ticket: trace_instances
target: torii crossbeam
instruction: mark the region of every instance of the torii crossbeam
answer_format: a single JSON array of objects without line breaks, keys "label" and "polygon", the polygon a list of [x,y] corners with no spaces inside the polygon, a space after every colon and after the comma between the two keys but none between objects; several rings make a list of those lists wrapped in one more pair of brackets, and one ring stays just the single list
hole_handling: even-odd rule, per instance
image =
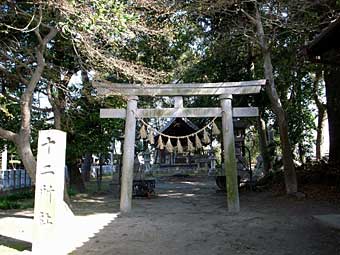
[{"label": "torii crossbeam", "polygon": [[[111,83],[107,81],[93,81],[93,85],[97,90],[99,96],[103,96],[118,95],[127,96],[127,109],[100,109],[100,118],[125,118],[125,135],[123,151],[122,174],[122,179],[120,205],[121,212],[126,213],[131,211],[133,173],[134,151],[136,124],[136,117],[142,118],[163,117],[222,117],[222,129],[224,150],[223,153],[226,178],[228,210],[230,212],[239,212],[240,208],[239,201],[236,160],[235,155],[234,133],[233,126],[233,117],[253,117],[258,116],[258,109],[255,107],[250,107],[232,108],[232,95],[253,94],[259,93],[262,86],[266,85],[266,80],[256,80],[252,81],[209,83],[173,84],[162,84],[146,85],[124,84]],[[175,96],[175,107],[162,109],[137,109],[138,96]],[[184,108],[183,103],[182,96],[193,96],[195,95],[219,95],[221,107],[203,108]]]}]

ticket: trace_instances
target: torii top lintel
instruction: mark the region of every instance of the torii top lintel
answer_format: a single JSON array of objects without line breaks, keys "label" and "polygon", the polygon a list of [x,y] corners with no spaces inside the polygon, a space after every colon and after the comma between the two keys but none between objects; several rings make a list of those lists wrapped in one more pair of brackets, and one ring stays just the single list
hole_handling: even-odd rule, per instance
[{"label": "torii top lintel", "polygon": [[213,95],[232,94],[236,95],[241,94],[252,94],[259,93],[262,86],[266,85],[266,79],[258,80],[234,82],[206,83],[192,83],[170,84],[129,84],[113,83],[106,81],[93,81],[93,85],[97,90],[99,96],[121,95],[124,96],[181,96],[204,95]]}]

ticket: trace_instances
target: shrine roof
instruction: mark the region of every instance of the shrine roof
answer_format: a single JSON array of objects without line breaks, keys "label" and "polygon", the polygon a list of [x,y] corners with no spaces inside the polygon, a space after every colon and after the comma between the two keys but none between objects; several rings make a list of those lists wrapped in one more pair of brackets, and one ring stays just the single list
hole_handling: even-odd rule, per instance
[{"label": "shrine roof", "polygon": [[183,135],[187,135],[199,130],[199,127],[198,127],[191,121],[187,118],[171,118],[166,124],[160,131],[161,132],[168,135],[177,135],[175,136]]},{"label": "shrine roof", "polygon": [[324,29],[308,44],[306,49],[309,56],[317,56],[316,60],[320,60],[323,62],[340,63],[340,16],[332,22]]}]

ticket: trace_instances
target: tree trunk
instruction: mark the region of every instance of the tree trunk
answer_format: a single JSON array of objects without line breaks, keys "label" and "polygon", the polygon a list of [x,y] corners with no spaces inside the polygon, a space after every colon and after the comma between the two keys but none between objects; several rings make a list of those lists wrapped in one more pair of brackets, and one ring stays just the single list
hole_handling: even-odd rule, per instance
[{"label": "tree trunk", "polygon": [[257,4],[255,4],[255,8],[256,16],[255,20],[257,35],[262,52],[264,60],[264,71],[267,82],[266,90],[270,100],[273,112],[277,115],[278,123],[280,134],[280,138],[283,157],[284,170],[285,182],[286,190],[287,194],[292,194],[297,192],[297,180],[296,175],[291,148],[288,135],[288,126],[287,121],[286,114],[283,108],[279,97],[277,93],[274,79],[273,70],[271,59],[271,54],[268,45],[267,40],[265,37],[264,30],[260,14],[258,8]]},{"label": "tree trunk", "polygon": [[86,153],[84,160],[84,162],[82,164],[82,176],[85,182],[89,182],[90,180],[90,176],[92,160],[92,155],[90,153]]},{"label": "tree trunk", "polygon": [[[47,94],[50,105],[51,104],[54,116],[54,125],[55,129],[60,130],[62,130],[62,118],[61,114],[62,110],[61,110],[64,106],[58,98],[53,96],[52,91],[52,85],[49,83],[48,82],[47,89]],[[68,186],[66,181],[66,177],[65,175],[64,188],[64,200],[70,208],[71,206],[72,208],[71,201],[71,200],[68,193]]]},{"label": "tree trunk", "polygon": [[[260,109],[259,114],[257,118],[257,123],[259,139],[259,145],[263,163],[263,174],[266,175],[268,174],[271,167],[270,156],[268,151],[268,147],[267,134],[266,124],[262,117],[264,110],[265,109]],[[248,72],[252,80],[253,78],[254,80],[255,75],[253,47],[251,43],[249,41],[248,46],[248,59],[247,66]]]},{"label": "tree trunk", "polygon": [[321,159],[321,154],[322,136],[323,126],[326,115],[326,105],[320,100],[319,95],[319,83],[321,79],[322,75],[322,70],[319,68],[316,72],[313,84],[313,95],[318,111],[317,130],[316,145],[316,159],[319,160]]},{"label": "tree trunk", "polygon": [[298,145],[299,159],[302,165],[303,164],[305,163],[305,151],[301,142],[299,142]]},{"label": "tree trunk", "polygon": [[69,163],[70,175],[70,185],[74,187],[80,192],[85,192],[85,185],[82,178],[81,174],[79,170],[80,166],[80,163],[76,162],[71,162]]},{"label": "tree trunk", "polygon": [[316,159],[319,160],[321,159],[321,146],[323,142],[322,136],[324,121],[326,118],[326,108],[324,107],[318,107],[318,112],[317,129],[316,147]]},{"label": "tree trunk", "polygon": [[48,33],[43,39],[37,27],[34,32],[39,42],[39,44],[36,48],[37,65],[20,99],[21,121],[20,129],[18,133],[14,133],[0,128],[0,136],[5,139],[12,141],[16,146],[21,159],[28,173],[31,178],[33,184],[35,183],[36,171],[36,160],[32,152],[31,145],[31,110],[32,106],[33,94],[40,79],[43,73],[45,66],[44,53],[46,46],[57,34],[58,30],[52,27]]},{"label": "tree trunk", "polygon": [[56,129],[61,130],[62,130],[61,119],[61,113],[59,109],[55,108],[53,108],[54,118],[54,125]]},{"label": "tree trunk", "polygon": [[270,156],[268,150],[268,143],[266,133],[266,126],[265,121],[260,117],[262,116],[258,116],[257,121],[258,130],[259,138],[260,151],[262,156],[263,164],[263,171],[264,175],[267,175],[268,174],[271,167]]},{"label": "tree trunk", "polygon": [[340,127],[340,99],[339,101],[340,95],[340,67],[335,66],[331,66],[326,69],[324,74],[326,89],[327,107],[327,111],[329,126],[329,138],[330,142],[329,155],[329,162],[333,164],[339,163],[340,161],[339,154],[340,156],[340,131],[339,133]]},{"label": "tree trunk", "polygon": [[64,182],[64,201],[71,209],[72,207],[71,200],[69,195],[68,192],[68,186],[66,182]]},{"label": "tree trunk", "polygon": [[47,94],[50,105],[51,104],[54,116],[54,125],[56,129],[61,130],[62,130],[61,119],[61,109],[62,107],[57,97],[53,96],[52,91],[52,85],[49,83],[48,82],[47,89]]},{"label": "tree trunk", "polygon": [[102,154],[100,154],[99,159],[99,172],[98,169],[96,174],[97,176],[97,187],[98,191],[101,191],[102,181],[103,171],[103,167],[102,169],[103,165]]},{"label": "tree trunk", "polygon": [[31,137],[28,135],[19,135],[15,141],[15,146],[16,144],[17,151],[21,159],[23,164],[29,175],[33,184],[35,184],[36,174],[36,159],[33,154],[31,149],[30,142],[26,140]]}]

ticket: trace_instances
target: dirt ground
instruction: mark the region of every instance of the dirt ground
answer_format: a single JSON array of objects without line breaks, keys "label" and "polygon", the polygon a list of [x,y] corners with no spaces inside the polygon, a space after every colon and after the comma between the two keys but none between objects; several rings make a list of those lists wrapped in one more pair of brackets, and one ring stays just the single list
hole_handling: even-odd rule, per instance
[{"label": "dirt ground", "polygon": [[335,205],[319,201],[314,201],[307,199],[299,200],[285,196],[275,196],[269,192],[242,192],[240,197],[241,207],[241,213],[234,215],[228,213],[225,194],[221,192],[216,192],[216,187],[213,179],[205,178],[171,178],[158,181],[157,186],[157,197],[150,199],[134,199],[133,204],[133,212],[129,215],[121,216],[110,223],[80,248],[71,254],[107,255],[116,254],[128,255],[143,254],[183,255],[187,254],[204,255],[208,254],[281,255],[295,254],[300,255],[333,255],[340,254],[340,232],[321,225],[313,219],[312,215],[336,213],[340,213],[340,209]]},{"label": "dirt ground", "polygon": [[[143,198],[133,200],[133,212],[128,215],[120,215],[116,218],[108,221],[104,227],[80,247],[73,251],[72,255],[130,255],[139,254],[186,255],[190,254],[197,255],[215,254],[232,255],[236,254],[251,255],[313,255],[340,255],[340,232],[321,225],[311,217],[314,215],[340,213],[340,209],[337,205],[322,201],[317,201],[307,198],[301,200],[291,197],[275,195],[269,191],[263,192],[255,192],[245,191],[240,194],[241,213],[235,215],[227,213],[226,195],[222,192],[216,192],[216,186],[213,178],[189,177],[191,178],[162,178],[156,182],[157,196],[149,199]],[[118,213],[119,203],[111,194],[88,197],[81,196],[73,200],[75,215],[89,215],[109,213]],[[83,222],[79,230],[83,232],[94,218]],[[5,237],[0,237],[0,245],[6,243]],[[0,223],[0,232],[2,227]]]}]

